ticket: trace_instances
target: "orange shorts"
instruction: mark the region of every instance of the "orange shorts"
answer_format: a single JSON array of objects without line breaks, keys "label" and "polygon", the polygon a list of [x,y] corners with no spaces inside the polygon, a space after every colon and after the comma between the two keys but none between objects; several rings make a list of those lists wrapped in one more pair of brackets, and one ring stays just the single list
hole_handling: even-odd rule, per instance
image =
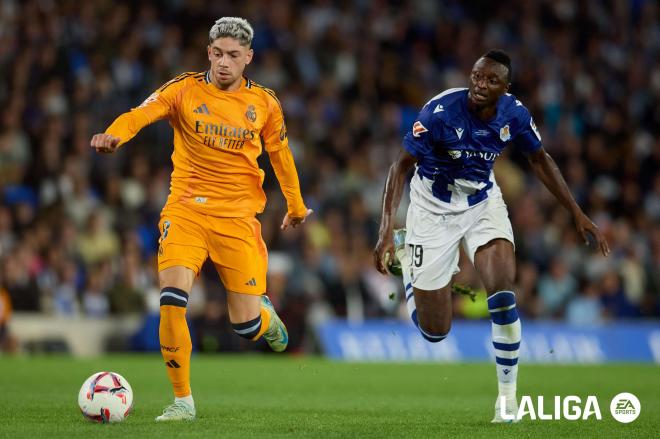
[{"label": "orange shorts", "polygon": [[260,295],[266,292],[266,276],[268,261],[267,249],[261,235],[261,225],[255,217],[239,218],[216,217],[198,213],[179,204],[166,205],[161,213],[159,228],[161,234],[158,253],[158,272],[173,266],[184,266],[191,269],[197,276],[207,257],[213,262],[226,289],[233,292]]}]

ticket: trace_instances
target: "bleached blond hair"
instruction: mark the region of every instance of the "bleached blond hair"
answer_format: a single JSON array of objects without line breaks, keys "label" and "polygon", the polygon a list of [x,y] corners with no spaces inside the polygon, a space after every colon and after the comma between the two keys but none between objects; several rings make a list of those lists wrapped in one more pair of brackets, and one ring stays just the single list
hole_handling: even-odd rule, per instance
[{"label": "bleached blond hair", "polygon": [[212,44],[217,38],[229,37],[238,40],[242,46],[250,47],[253,38],[254,32],[252,27],[246,19],[239,17],[222,17],[216,21],[210,30],[209,35],[209,40]]}]

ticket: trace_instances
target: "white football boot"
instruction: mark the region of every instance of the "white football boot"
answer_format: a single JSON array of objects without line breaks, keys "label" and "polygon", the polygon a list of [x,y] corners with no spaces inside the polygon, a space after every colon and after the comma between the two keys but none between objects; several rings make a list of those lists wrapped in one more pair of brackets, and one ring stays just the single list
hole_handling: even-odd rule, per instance
[{"label": "white football boot", "polygon": [[159,422],[178,421],[190,421],[194,420],[196,415],[194,406],[192,406],[179,399],[172,404],[168,406],[164,409],[163,414],[155,418],[155,421]]},{"label": "white football boot", "polygon": [[507,417],[511,416],[514,419],[505,419],[502,417],[500,403],[501,399],[499,394],[495,404],[495,413],[494,417],[491,421],[491,423],[516,423],[521,420],[517,418],[518,408],[518,404],[515,395],[505,396],[505,413]]}]

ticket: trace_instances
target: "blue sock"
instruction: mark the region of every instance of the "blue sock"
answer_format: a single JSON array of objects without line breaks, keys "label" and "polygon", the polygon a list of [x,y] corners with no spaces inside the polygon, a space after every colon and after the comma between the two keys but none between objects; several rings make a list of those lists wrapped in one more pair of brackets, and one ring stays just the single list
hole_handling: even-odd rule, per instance
[{"label": "blue sock", "polygon": [[406,308],[407,306],[408,313],[411,319],[424,338],[428,341],[434,343],[440,342],[446,338],[448,334],[436,334],[430,333],[422,329],[418,323],[416,307],[411,280],[411,275],[408,268],[410,264],[404,264],[408,261],[403,258],[399,257],[402,264],[402,273],[405,290]]},{"label": "blue sock", "polygon": [[521,325],[516,305],[515,294],[511,291],[500,291],[488,297],[488,307],[492,322],[492,341],[495,349],[496,365],[498,380],[498,387],[500,395],[515,394],[516,388],[518,365],[518,355],[521,338]]}]

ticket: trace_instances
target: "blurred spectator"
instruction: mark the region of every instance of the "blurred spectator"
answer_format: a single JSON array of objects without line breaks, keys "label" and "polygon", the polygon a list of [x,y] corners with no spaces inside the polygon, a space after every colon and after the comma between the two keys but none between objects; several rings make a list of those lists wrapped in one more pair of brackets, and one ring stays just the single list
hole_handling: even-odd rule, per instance
[{"label": "blurred spectator", "polygon": [[19,116],[22,110],[15,104],[13,108],[11,107],[5,109],[2,114],[2,124],[0,134],[0,186],[15,184],[20,184],[24,177],[25,172],[32,158],[32,152],[29,138],[22,129]]},{"label": "blurred spectator", "polygon": [[523,315],[530,317],[537,317],[540,313],[541,304],[537,293],[538,275],[538,269],[536,265],[526,261],[517,267],[517,275],[518,281],[515,288],[517,296],[517,301],[521,305],[517,305]]},{"label": "blurred spectator", "polygon": [[581,287],[577,296],[572,298],[566,309],[566,319],[569,323],[574,325],[589,326],[599,325],[605,322],[605,310],[600,300],[599,286],[593,283],[586,282]]},{"label": "blurred spectator", "polygon": [[602,293],[601,299],[606,311],[607,315],[612,318],[630,318],[639,316],[639,310],[635,305],[631,303],[627,296],[619,275],[613,272],[608,272],[602,277],[599,287]]},{"label": "blurred spectator", "polygon": [[53,295],[51,299],[53,312],[58,315],[67,316],[77,316],[80,312],[80,308],[78,300],[77,281],[78,275],[77,268],[74,262],[70,260],[65,260],[60,263],[57,282],[53,289]]},{"label": "blurred spectator", "polygon": [[119,240],[115,232],[110,227],[98,211],[90,214],[87,220],[86,230],[78,236],[77,248],[77,252],[81,257],[84,263],[88,266],[108,259],[115,258],[119,255],[120,249],[120,245]]},{"label": "blurred spectator", "polygon": [[576,281],[570,273],[565,263],[558,258],[554,258],[550,264],[548,272],[541,276],[538,287],[539,297],[541,301],[540,308],[542,317],[555,317],[559,315],[563,312],[563,308],[575,293],[577,285]]},{"label": "blurred spectator", "polygon": [[23,248],[10,253],[8,257],[3,259],[3,275],[1,278],[9,296],[14,310],[19,311],[38,311],[40,308],[40,294],[38,286],[35,279],[30,272],[30,264],[29,255],[27,255],[27,248]]},{"label": "blurred spectator", "polygon": [[110,301],[110,308],[113,313],[129,313],[144,312],[146,309],[146,295],[149,289],[145,288],[144,280],[145,276],[141,262],[139,253],[131,247],[126,247],[124,253],[120,262],[116,281],[107,293]]},{"label": "blurred spectator", "polygon": [[86,287],[82,294],[82,306],[83,312],[86,316],[96,318],[106,317],[110,311],[110,305],[107,293],[108,284],[109,284],[110,267],[108,263],[101,263],[89,269]]},{"label": "blurred spectator", "polygon": [[10,209],[7,207],[0,205],[0,261],[7,256],[14,245],[16,240],[16,237],[13,232],[13,222]]}]

